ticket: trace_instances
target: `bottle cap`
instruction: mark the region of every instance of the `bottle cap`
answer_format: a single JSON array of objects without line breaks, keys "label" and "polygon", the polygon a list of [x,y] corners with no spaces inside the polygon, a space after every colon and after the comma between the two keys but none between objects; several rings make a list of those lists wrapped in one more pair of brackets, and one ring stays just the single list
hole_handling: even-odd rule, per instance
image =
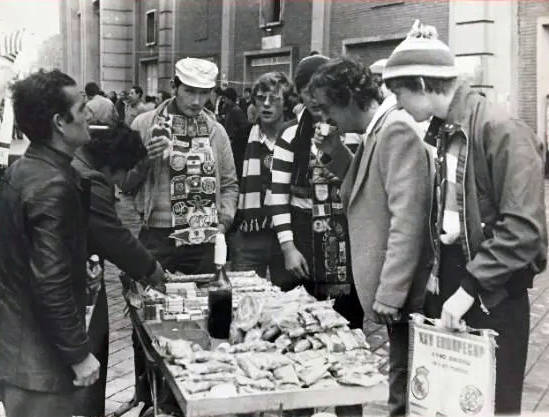
[{"label": "bottle cap", "polygon": [[217,265],[225,265],[227,257],[227,247],[224,233],[217,233],[215,241],[214,256],[214,263]]}]

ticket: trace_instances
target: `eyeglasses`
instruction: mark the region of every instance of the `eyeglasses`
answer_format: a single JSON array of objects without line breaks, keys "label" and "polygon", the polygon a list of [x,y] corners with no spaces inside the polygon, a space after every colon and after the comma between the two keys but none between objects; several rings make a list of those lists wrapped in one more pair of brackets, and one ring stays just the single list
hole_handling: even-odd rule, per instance
[{"label": "eyeglasses", "polygon": [[268,99],[270,103],[278,103],[282,101],[282,97],[278,95],[272,94],[267,94],[257,93],[254,98],[257,102],[261,103],[265,103]]}]

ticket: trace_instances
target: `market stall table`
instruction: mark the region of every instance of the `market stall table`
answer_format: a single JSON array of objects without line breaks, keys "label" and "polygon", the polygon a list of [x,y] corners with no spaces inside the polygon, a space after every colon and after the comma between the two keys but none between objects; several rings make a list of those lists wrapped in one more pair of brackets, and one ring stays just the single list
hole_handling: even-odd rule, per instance
[{"label": "market stall table", "polygon": [[[185,392],[180,382],[177,381],[170,369],[170,364],[155,349],[152,345],[152,340],[160,336],[172,339],[188,338],[207,349],[211,347],[211,341],[203,338],[204,321],[167,321],[153,322],[144,320],[142,310],[137,310],[132,308],[130,314],[131,319],[151,366],[158,370],[171,390],[179,406],[186,417],[197,417],[230,414],[249,413],[259,411],[277,411],[310,408],[319,408],[335,406],[362,405],[372,401],[384,401],[387,397],[387,385],[382,383],[369,387],[340,385],[327,388],[302,388],[298,390],[284,391],[270,391],[247,394],[240,394],[230,397],[216,397],[199,394],[191,395]],[[151,383],[155,412],[156,416],[156,385],[154,376]],[[214,340],[214,345],[220,341]]]}]

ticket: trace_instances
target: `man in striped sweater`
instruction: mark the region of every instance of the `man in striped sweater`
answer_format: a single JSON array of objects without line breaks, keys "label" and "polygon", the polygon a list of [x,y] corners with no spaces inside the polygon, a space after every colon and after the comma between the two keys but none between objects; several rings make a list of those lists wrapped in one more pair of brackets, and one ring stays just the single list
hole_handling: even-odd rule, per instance
[{"label": "man in striped sweater", "polygon": [[[281,132],[287,125],[284,119],[284,106],[293,87],[291,82],[283,72],[270,72],[261,76],[254,84],[252,91],[253,101],[258,110],[258,123],[254,124],[250,132],[245,151],[235,225],[237,229],[231,238],[231,261],[234,269],[253,269],[261,276],[266,276],[266,271],[269,267],[271,281],[284,290],[291,290],[295,285],[295,279],[284,269],[284,259],[275,233],[273,229],[270,212],[267,206],[270,195],[271,171],[275,143]],[[288,123],[295,126],[295,120]]]},{"label": "man in striped sweater", "polygon": [[[362,327],[363,314],[351,278],[346,285],[323,283],[313,273],[313,238],[311,157],[316,157],[316,147],[312,145],[311,139],[314,135],[315,123],[320,120],[321,114],[315,102],[308,93],[306,86],[316,69],[329,60],[321,55],[305,57],[298,65],[296,70],[295,85],[306,107],[298,115],[298,124],[291,126],[284,130],[277,141],[273,156],[271,194],[269,202],[274,227],[284,255],[285,266],[296,278],[298,283],[302,283],[312,295],[320,299],[335,297],[334,308],[349,320],[352,327]],[[347,146],[353,151],[358,147],[358,135],[346,135],[344,139]]]}]

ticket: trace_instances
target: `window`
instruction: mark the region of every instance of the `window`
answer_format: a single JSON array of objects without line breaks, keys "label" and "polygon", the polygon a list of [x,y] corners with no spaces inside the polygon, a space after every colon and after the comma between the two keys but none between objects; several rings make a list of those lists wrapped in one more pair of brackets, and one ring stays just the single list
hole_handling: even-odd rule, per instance
[{"label": "window", "polygon": [[282,23],[284,4],[284,0],[260,0],[260,15],[259,17],[260,21],[259,23],[261,28],[272,26],[281,25]]},{"label": "window", "polygon": [[151,61],[146,61],[142,62],[142,66],[144,78],[144,83],[141,84],[145,86],[145,95],[156,95],[158,91],[158,64],[156,60]]},{"label": "window", "polygon": [[245,57],[246,59],[244,71],[244,80],[247,85],[251,85],[262,75],[268,72],[275,71],[280,71],[286,73],[291,77],[293,73],[292,64],[295,54],[295,52],[292,47],[287,47],[285,48],[281,48],[281,51],[269,54],[255,51],[245,52]]},{"label": "window", "polygon": [[157,31],[156,22],[156,10],[151,10],[146,12],[146,45],[152,45],[156,44],[156,35]]},{"label": "window", "polygon": [[196,22],[200,22],[200,24],[193,25],[193,33],[195,41],[200,41],[208,39],[209,17],[209,0],[194,0],[194,2],[189,4],[194,12],[196,17]]}]

